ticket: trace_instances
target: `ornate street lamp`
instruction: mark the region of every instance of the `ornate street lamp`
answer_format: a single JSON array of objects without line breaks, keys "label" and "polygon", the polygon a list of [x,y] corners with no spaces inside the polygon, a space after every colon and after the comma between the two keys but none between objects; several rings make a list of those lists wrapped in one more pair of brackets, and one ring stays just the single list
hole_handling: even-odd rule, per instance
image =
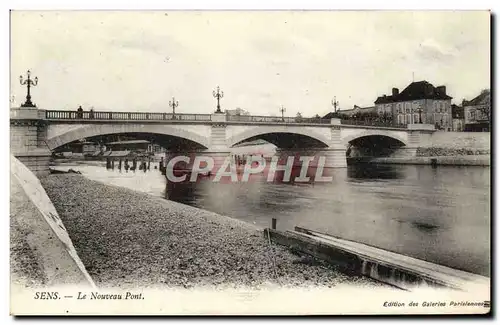
[{"label": "ornate street lamp", "polygon": [[20,81],[21,85],[26,85],[27,87],[27,92],[26,101],[25,103],[20,106],[22,107],[36,107],[36,105],[31,102],[31,97],[30,90],[31,86],[36,86],[38,83],[38,79],[36,76],[33,81],[33,79],[31,79],[31,74],[30,70],[27,70],[27,78],[28,79],[24,80],[22,74],[20,77]]},{"label": "ornate street lamp", "polygon": [[222,113],[220,109],[220,98],[223,98],[224,94],[222,90],[221,92],[219,86],[217,86],[217,92],[213,91],[213,95],[217,100],[217,108],[216,113]]},{"label": "ornate street lamp", "polygon": [[282,119],[283,123],[285,121],[284,117],[284,113],[286,110],[287,109],[283,107],[283,105],[280,106],[282,107],[278,110],[281,112],[282,115]]},{"label": "ornate street lamp", "polygon": [[174,98],[173,96],[172,101],[169,101],[169,105],[172,109],[173,115],[173,119],[175,119],[175,108],[179,106],[179,102],[175,100],[175,96]]},{"label": "ornate street lamp", "polygon": [[337,107],[339,103],[336,99],[336,96],[334,96],[334,99],[332,101],[332,105],[334,108],[334,113],[338,112],[337,111]]}]

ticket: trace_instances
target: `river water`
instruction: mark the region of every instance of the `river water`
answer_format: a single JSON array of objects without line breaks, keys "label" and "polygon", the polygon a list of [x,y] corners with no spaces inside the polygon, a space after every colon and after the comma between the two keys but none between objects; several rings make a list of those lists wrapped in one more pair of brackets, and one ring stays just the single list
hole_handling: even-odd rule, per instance
[{"label": "river water", "polygon": [[330,170],[334,181],[325,183],[268,183],[264,175],[247,183],[213,182],[209,177],[194,183],[172,184],[157,170],[129,172],[106,169],[104,163],[94,162],[83,164],[58,164],[57,169],[75,168],[90,179],[135,190],[144,192],[246,221],[262,227],[270,227],[271,218],[277,218],[277,228],[284,230],[299,226],[327,233],[447,266],[483,275],[490,276],[490,167],[462,167],[440,166],[436,168],[422,165],[351,165],[347,168]]}]

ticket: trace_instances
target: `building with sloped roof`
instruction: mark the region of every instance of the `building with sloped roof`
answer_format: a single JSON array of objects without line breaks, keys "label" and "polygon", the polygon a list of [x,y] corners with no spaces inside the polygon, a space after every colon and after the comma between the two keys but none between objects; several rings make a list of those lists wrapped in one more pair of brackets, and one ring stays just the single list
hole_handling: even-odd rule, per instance
[{"label": "building with sloped roof", "polygon": [[452,127],[451,97],[446,93],[446,86],[440,86],[436,87],[424,79],[424,81],[413,82],[400,92],[398,88],[392,88],[392,94],[379,96],[374,103],[378,114],[392,114],[394,123],[397,124],[413,124],[418,123],[433,124],[439,129],[451,131]]},{"label": "building with sloped roof", "polygon": [[356,116],[361,117],[367,115],[376,113],[376,108],[375,106],[365,107],[361,107],[356,105],[351,109],[339,110],[336,112],[331,112],[322,117],[322,119],[329,119],[333,118],[344,117],[351,118]]},{"label": "building with sloped roof", "polygon": [[491,97],[490,90],[486,89],[473,99],[469,101],[464,100],[462,104],[464,108],[465,128],[466,131],[490,131],[491,111]]},{"label": "building with sloped roof", "polygon": [[160,153],[165,151],[160,145],[154,144],[149,141],[145,140],[122,140],[120,141],[115,141],[106,143],[106,147],[113,151],[130,151],[138,153]]},{"label": "building with sloped roof", "polygon": [[251,114],[247,111],[238,107],[239,108],[237,108],[233,110],[225,110],[225,114],[228,115],[240,116],[241,115],[246,116]]},{"label": "building with sloped roof", "polygon": [[451,105],[452,111],[452,131],[456,131],[459,132],[464,131],[465,124],[464,113],[464,107],[453,104]]}]

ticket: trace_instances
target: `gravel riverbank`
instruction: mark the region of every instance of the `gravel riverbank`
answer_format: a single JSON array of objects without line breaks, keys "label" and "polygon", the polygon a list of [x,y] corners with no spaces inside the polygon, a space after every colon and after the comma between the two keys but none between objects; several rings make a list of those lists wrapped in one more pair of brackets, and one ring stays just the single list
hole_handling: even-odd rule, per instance
[{"label": "gravel riverbank", "polygon": [[269,244],[262,235],[262,230],[250,224],[214,213],[123,188],[111,186],[89,180],[80,175],[62,174],[46,176],[41,182],[63,221],[81,259],[97,285],[103,287],[156,287],[161,286],[190,288],[194,286],[257,287],[273,285],[286,286],[332,286],[343,284],[374,287],[383,285],[368,278],[346,275],[321,262],[294,255],[285,248]]}]

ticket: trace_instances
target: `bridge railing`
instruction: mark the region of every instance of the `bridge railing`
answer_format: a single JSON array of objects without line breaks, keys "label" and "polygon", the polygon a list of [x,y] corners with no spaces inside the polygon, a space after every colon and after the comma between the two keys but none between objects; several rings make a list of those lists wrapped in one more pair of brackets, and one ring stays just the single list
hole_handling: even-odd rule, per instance
[{"label": "bridge railing", "polygon": [[[45,113],[45,118],[51,120],[119,120],[148,121],[181,120],[179,121],[212,121],[212,114],[182,114],[162,113],[136,112],[111,112],[97,111],[93,112],[87,111],[80,112],[76,111],[46,110]],[[331,119],[296,117],[262,116],[248,115],[227,115],[225,120],[236,122],[292,123],[331,124]],[[401,125],[394,125],[388,122],[368,120],[346,119],[341,119],[341,124],[346,125],[371,126],[380,127],[407,128],[407,124]]]},{"label": "bridge railing", "polygon": [[162,113],[134,112],[109,112],[97,111],[93,112],[87,111],[82,112],[72,111],[66,111],[46,110],[45,119],[58,120],[118,120],[154,121],[169,120],[198,121],[211,121],[211,114],[182,114]]},{"label": "bridge railing", "polygon": [[365,120],[345,119],[341,119],[341,124],[345,125],[349,125],[370,126],[381,127],[402,128],[407,128],[407,124],[393,124],[390,122],[375,121]]},{"label": "bridge railing", "polygon": [[227,115],[227,121],[240,122],[261,122],[284,123],[303,123],[326,124],[330,124],[330,119],[313,118],[293,117],[288,117],[266,116],[242,115]]}]

